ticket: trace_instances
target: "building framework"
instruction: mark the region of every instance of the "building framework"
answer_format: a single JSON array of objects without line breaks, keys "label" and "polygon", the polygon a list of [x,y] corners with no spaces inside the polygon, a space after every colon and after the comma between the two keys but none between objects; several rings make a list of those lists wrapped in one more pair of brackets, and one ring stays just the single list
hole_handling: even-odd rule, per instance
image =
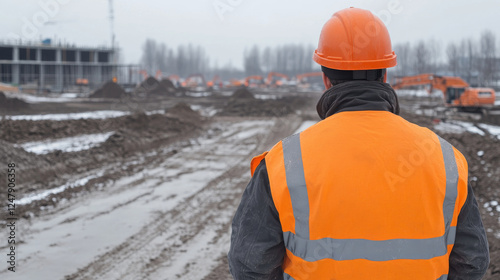
[{"label": "building framework", "polygon": [[117,49],[102,47],[79,47],[74,45],[50,44],[50,42],[38,43],[12,43],[0,42],[0,82],[19,86],[24,91],[31,90],[37,92],[61,92],[70,90],[82,85],[82,79],[88,88],[94,89],[116,77],[120,83],[133,84],[139,80],[139,65],[126,65],[116,63]]}]

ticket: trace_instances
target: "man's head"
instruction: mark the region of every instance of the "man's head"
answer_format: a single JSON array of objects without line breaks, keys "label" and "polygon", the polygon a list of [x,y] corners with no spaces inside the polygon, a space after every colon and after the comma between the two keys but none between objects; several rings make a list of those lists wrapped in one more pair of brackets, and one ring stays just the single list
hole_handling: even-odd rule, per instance
[{"label": "man's head", "polygon": [[322,66],[324,84],[327,89],[334,85],[344,82],[355,80],[364,80],[385,82],[386,78],[386,68],[393,67],[396,65],[396,55],[392,49],[390,36],[386,27],[383,22],[369,11],[356,8],[347,8],[336,13],[327,22],[324,26],[321,33],[318,46],[314,54],[313,60]]}]

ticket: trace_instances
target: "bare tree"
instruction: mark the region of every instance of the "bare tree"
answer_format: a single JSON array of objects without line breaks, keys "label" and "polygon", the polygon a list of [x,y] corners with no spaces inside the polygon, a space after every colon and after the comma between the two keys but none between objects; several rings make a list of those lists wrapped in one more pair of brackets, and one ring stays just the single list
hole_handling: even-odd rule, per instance
[{"label": "bare tree", "polygon": [[460,55],[459,46],[458,46],[454,43],[449,43],[447,47],[446,52],[448,60],[448,69],[454,76],[458,76],[460,75],[459,71],[460,67]]},{"label": "bare tree", "polygon": [[428,58],[428,69],[425,71],[433,73],[437,73],[440,67],[441,59],[441,46],[439,42],[434,39],[431,39],[427,41],[426,45],[428,52],[429,57]]},{"label": "bare tree", "polygon": [[417,74],[420,74],[428,72],[429,68],[429,62],[430,52],[424,41],[420,41],[414,48],[413,52],[414,60],[414,68]]},{"label": "bare tree", "polygon": [[477,55],[476,46],[473,40],[469,38],[470,39],[465,39],[461,41],[460,51],[463,55],[461,68],[464,70],[462,76],[465,77],[466,81],[472,84],[477,84],[473,80],[474,75],[478,67]]},{"label": "bare tree", "polygon": [[495,36],[492,31],[487,30],[482,33],[480,40],[480,47],[479,68],[478,66],[479,74],[479,84],[485,86],[491,85],[493,82],[496,75],[496,40]]},{"label": "bare tree", "polygon": [[163,72],[163,73],[168,72],[168,51],[167,46],[163,43],[162,43],[158,45],[156,51],[156,57],[155,57],[157,65],[157,69],[155,70],[159,70]]},{"label": "bare tree", "polygon": [[397,65],[395,69],[394,70],[395,75],[398,76],[407,76],[413,74],[412,72],[413,64],[412,57],[413,59],[411,47],[409,42],[406,43],[398,44],[394,46],[395,53],[397,54]]},{"label": "bare tree", "polygon": [[260,75],[262,72],[260,62],[260,51],[257,45],[254,45],[249,51],[245,51],[244,64],[244,69],[247,76],[252,75]]},{"label": "bare tree", "polygon": [[156,57],[157,53],[156,51],[157,47],[157,44],[155,40],[151,39],[147,39],[143,45],[143,53],[141,59],[141,63],[145,70],[151,75],[157,68],[157,61]]}]

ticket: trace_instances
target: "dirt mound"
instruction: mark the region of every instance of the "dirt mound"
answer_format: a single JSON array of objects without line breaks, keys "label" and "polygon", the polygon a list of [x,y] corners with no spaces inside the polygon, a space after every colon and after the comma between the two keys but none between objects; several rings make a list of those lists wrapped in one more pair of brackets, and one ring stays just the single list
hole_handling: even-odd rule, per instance
[{"label": "dirt mound", "polygon": [[201,115],[197,112],[191,109],[191,108],[188,104],[181,102],[182,103],[178,103],[173,107],[167,110],[166,115],[173,118],[177,118],[183,121],[191,123],[200,123],[203,119]]},{"label": "dirt mound", "polygon": [[275,117],[284,116],[295,112],[295,109],[299,108],[305,104],[305,102],[299,103],[293,98],[285,98],[274,100],[262,100],[251,98],[231,98],[221,111],[216,115],[225,116],[235,116],[246,117],[244,116],[262,117],[266,116],[271,117]]},{"label": "dirt mound", "polygon": [[[12,144],[2,140],[0,140],[0,156],[5,164],[10,163],[15,163],[16,167],[16,170],[22,170],[22,182],[41,182],[47,178],[42,176],[40,172],[41,169],[47,169],[53,166],[42,157],[32,153],[27,152],[23,149],[19,148]],[[0,181],[6,182],[6,172],[0,172]],[[1,192],[0,197],[3,199],[7,192]],[[57,174],[56,169],[51,172],[52,175]]]},{"label": "dirt mound", "polygon": [[179,136],[183,133],[198,131],[200,127],[200,123],[192,123],[179,118],[173,118],[169,116],[160,114],[148,115],[144,113],[137,113],[124,117],[120,125],[120,129],[110,136],[107,140],[99,149],[105,152],[110,152],[118,156],[122,156],[131,154],[141,150],[148,150],[165,144],[172,139]]},{"label": "dirt mound", "polygon": [[106,132],[112,130],[116,127],[119,127],[120,121],[124,118],[112,118],[110,119],[92,119],[70,120],[59,121],[43,120],[38,121],[2,119],[0,122],[0,140],[4,140],[13,143],[21,143],[34,141],[38,141],[50,138],[60,138],[69,137],[81,134],[89,134]]},{"label": "dirt mound", "polygon": [[252,92],[251,92],[246,88],[243,87],[238,89],[232,94],[231,98],[234,99],[255,99],[255,98]]},{"label": "dirt mound", "polygon": [[10,111],[15,111],[29,107],[29,104],[20,99],[16,98],[7,98],[5,94],[4,93],[0,91],[0,109]]},{"label": "dirt mound", "polygon": [[162,79],[160,82],[161,85],[165,88],[166,88],[169,93],[173,93],[177,92],[177,89],[173,83],[170,79]]},{"label": "dirt mound", "polygon": [[161,83],[156,79],[153,77],[149,77],[141,83],[134,91],[135,94],[146,96],[156,95],[161,96],[167,96],[171,94],[170,90]]},{"label": "dirt mound", "polygon": [[120,98],[124,97],[128,95],[122,87],[115,83],[111,81],[104,84],[104,85],[88,97],[93,98]]}]

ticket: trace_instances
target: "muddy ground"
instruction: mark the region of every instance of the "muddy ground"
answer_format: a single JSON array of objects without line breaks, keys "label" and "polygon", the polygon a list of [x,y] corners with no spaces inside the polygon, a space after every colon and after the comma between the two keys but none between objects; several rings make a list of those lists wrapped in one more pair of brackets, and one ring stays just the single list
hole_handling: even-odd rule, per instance
[{"label": "muddy ground", "polygon": [[[238,92],[238,96],[231,97],[231,92],[196,96],[154,96],[150,98],[82,99],[64,103],[34,103],[13,112],[0,112],[4,115],[71,113],[104,110],[115,110],[127,112],[124,116],[103,119],[53,120],[23,120],[1,119],[0,124],[0,155],[3,163],[16,162],[17,198],[17,269],[16,274],[0,269],[0,278],[15,279],[230,279],[225,256],[229,247],[230,223],[242,193],[250,177],[248,166],[252,157],[268,149],[279,140],[293,133],[305,122],[318,121],[314,106],[321,93]],[[484,136],[468,132],[456,133],[437,131],[459,149],[469,161],[469,182],[473,185],[488,234],[491,253],[491,266],[485,279],[497,279],[500,272],[500,212],[495,207],[500,200],[498,188],[500,179],[500,151],[499,138],[484,131]],[[31,142],[63,139],[77,135],[111,132],[103,143],[90,149],[74,152],[54,151],[39,155],[25,151],[19,145]],[[404,118],[434,130],[437,124],[432,117],[416,114],[415,105],[418,100],[401,98]],[[0,246],[2,254],[8,249],[4,241]],[[0,225],[4,228],[6,219],[4,210]],[[6,201],[6,192],[1,192],[0,201]],[[6,174],[1,172],[0,181],[5,182]],[[1,240],[7,240],[6,232],[2,231]]]}]

